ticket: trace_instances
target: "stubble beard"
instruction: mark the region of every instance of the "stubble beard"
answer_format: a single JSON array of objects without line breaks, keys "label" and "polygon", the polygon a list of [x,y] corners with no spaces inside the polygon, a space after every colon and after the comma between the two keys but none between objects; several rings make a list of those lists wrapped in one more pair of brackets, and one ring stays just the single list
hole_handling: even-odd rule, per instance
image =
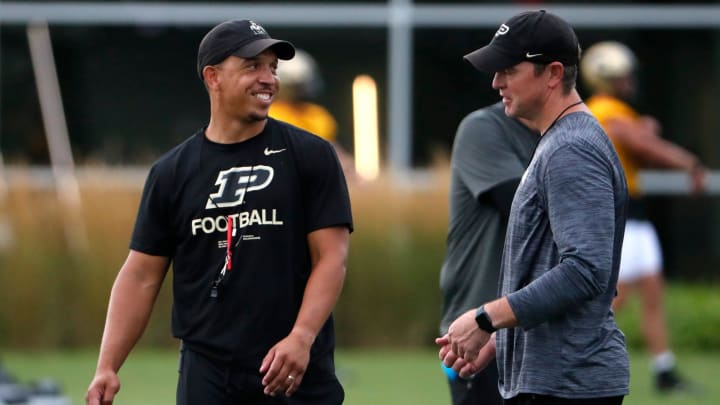
[{"label": "stubble beard", "polygon": [[254,123],[266,120],[268,117],[268,115],[266,114],[262,115],[253,113],[249,115],[248,120],[250,123]]}]

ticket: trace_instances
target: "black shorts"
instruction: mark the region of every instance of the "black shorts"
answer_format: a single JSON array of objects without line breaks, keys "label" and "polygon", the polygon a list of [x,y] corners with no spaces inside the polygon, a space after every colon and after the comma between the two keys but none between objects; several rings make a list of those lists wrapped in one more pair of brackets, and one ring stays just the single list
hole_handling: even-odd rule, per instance
[{"label": "black shorts", "polygon": [[574,399],[560,398],[551,396],[534,394],[519,394],[517,396],[505,401],[505,404],[512,405],[621,405],[625,396]]},{"label": "black shorts", "polygon": [[250,404],[265,405],[289,405],[324,404],[331,405],[342,404],[344,397],[344,390],[335,376],[331,375],[320,377],[316,376],[304,377],[298,390],[290,397],[279,395],[273,397],[263,394],[262,376],[258,373],[245,370],[239,370],[229,365],[216,362],[203,355],[184,347],[180,353],[179,375],[175,402],[179,405],[203,405],[207,404],[220,405]]}]

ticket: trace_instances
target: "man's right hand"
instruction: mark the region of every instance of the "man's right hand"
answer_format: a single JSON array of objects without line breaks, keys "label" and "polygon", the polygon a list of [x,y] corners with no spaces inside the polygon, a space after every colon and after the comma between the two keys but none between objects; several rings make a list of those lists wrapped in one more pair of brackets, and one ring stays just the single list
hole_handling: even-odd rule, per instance
[{"label": "man's right hand", "polygon": [[440,346],[439,357],[445,366],[451,368],[462,378],[467,379],[471,378],[477,373],[483,370],[495,359],[496,353],[496,348],[495,333],[493,333],[488,342],[480,351],[475,359],[469,362],[458,356],[450,349],[450,342],[447,334],[441,337],[435,339],[435,343]]},{"label": "man's right hand", "polygon": [[112,404],[115,394],[120,390],[120,381],[116,372],[108,370],[109,371],[98,371],[95,376],[89,387],[85,397],[85,401],[87,405],[105,405]]}]

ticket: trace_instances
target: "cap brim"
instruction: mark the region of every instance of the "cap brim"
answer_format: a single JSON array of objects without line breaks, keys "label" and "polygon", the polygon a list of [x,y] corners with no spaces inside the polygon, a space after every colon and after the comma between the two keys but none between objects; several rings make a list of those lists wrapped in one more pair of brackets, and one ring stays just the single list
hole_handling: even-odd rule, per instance
[{"label": "cap brim", "polygon": [[509,56],[504,53],[496,46],[492,43],[491,43],[464,56],[464,59],[470,63],[474,68],[482,72],[489,73],[494,73],[511,67],[523,61]]},{"label": "cap brim", "polygon": [[273,48],[278,58],[284,60],[289,60],[293,58],[295,54],[295,48],[290,42],[268,38],[263,38],[252,42],[242,47],[233,53],[233,55],[245,58],[251,58],[256,56],[268,49]]}]

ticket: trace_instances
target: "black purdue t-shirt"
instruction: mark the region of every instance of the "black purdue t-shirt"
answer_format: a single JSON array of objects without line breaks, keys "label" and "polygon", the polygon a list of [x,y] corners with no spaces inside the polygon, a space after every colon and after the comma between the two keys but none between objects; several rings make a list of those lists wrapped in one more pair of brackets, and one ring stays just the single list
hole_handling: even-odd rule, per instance
[{"label": "black purdue t-shirt", "polygon": [[[202,130],[161,157],[152,167],[146,182],[130,246],[133,250],[171,258],[174,270],[172,329],[174,335],[193,347],[215,354],[251,370],[257,370],[266,352],[290,332],[297,316],[311,267],[307,238],[308,233],[325,227],[340,226],[353,227],[348,191],[342,170],[332,146],[320,138],[290,125],[269,118],[262,133],[244,142],[233,144],[217,144],[207,140]],[[332,316],[322,328],[312,348],[309,371],[323,367],[315,364],[331,353],[334,346]],[[217,298],[210,297],[211,287],[225,261],[228,214],[232,218],[236,234],[233,239],[232,269],[225,275]]]}]

